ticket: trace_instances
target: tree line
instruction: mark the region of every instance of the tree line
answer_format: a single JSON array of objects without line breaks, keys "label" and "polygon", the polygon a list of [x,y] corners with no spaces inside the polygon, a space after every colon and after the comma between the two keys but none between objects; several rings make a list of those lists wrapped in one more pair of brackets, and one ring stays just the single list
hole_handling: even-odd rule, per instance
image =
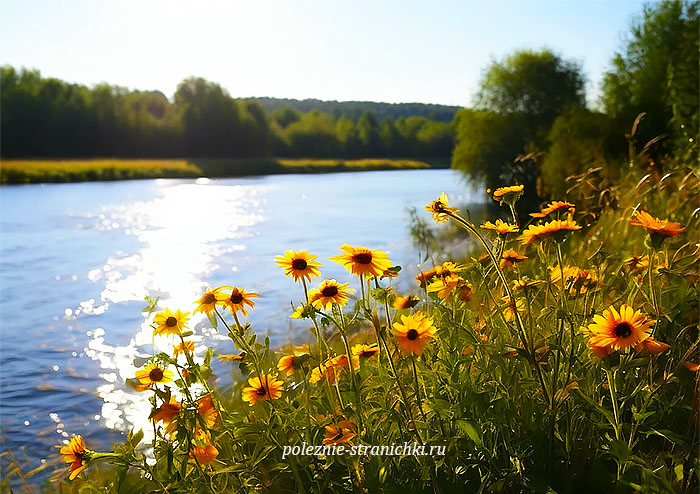
[{"label": "tree line", "polygon": [[699,129],[698,121],[699,45],[699,1],[666,0],[647,5],[633,21],[623,49],[613,55],[610,69],[604,74],[599,105],[595,110],[586,105],[584,90],[585,81],[580,65],[548,50],[536,51],[521,50],[492,63],[482,78],[474,107],[460,110],[455,117],[456,143],[451,164],[492,187],[512,183],[526,184],[528,190],[542,198],[548,196],[561,196],[566,188],[566,177],[600,166],[608,176],[614,176],[623,165],[648,165],[659,174],[661,163],[672,157],[678,160],[697,160]]},{"label": "tree line", "polygon": [[37,71],[4,66],[1,70],[0,107],[3,157],[91,157],[100,156],[145,158],[158,157],[233,157],[237,158],[273,156],[323,158],[401,157],[406,158],[449,157],[454,145],[454,129],[451,122],[440,122],[421,116],[377,119],[371,111],[364,111],[355,121],[342,113],[336,116],[316,109],[304,113],[289,106],[278,108],[269,113],[255,100],[234,99],[218,84],[199,78],[188,78],[179,85],[172,101],[159,91],[133,91],[105,84],[89,87],[44,77]]}]

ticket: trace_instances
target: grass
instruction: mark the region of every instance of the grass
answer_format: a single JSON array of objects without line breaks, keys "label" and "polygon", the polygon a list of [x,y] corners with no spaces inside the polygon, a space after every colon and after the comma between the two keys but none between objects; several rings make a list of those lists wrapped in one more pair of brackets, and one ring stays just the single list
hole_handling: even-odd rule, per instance
[{"label": "grass", "polygon": [[358,171],[408,169],[422,169],[434,167],[446,167],[444,160],[419,161],[400,159],[366,159],[354,160],[332,159],[299,159],[249,158],[245,159],[101,159],[79,160],[5,160],[0,165],[0,183],[5,184],[38,183],[43,182],[67,182],[100,181],[157,178],[180,178],[204,176],[211,177],[224,177],[269,174],[298,173],[316,173]]}]

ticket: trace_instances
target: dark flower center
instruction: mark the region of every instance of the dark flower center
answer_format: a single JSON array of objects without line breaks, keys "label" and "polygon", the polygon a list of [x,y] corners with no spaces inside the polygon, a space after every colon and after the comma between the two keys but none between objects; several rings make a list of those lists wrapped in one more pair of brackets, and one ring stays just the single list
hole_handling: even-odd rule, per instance
[{"label": "dark flower center", "polygon": [[362,252],[364,253],[358,253],[353,256],[353,260],[357,263],[366,265],[371,263],[372,261],[372,254],[370,253],[366,253]]},{"label": "dark flower center", "polygon": [[265,388],[261,386],[256,390],[256,394],[259,396],[263,396],[266,395],[267,392]]},{"label": "dark flower center", "polygon": [[343,433],[341,429],[332,439],[333,441],[337,441],[341,439],[343,437]]},{"label": "dark flower center", "polygon": [[625,338],[629,336],[632,332],[632,329],[629,323],[625,322],[620,323],[616,324],[613,330],[614,334],[618,337]]},{"label": "dark flower center", "polygon": [[307,268],[308,264],[306,260],[302,259],[294,259],[292,262],[292,268],[295,270],[304,270]]},{"label": "dark flower center", "polygon": [[243,295],[239,293],[232,293],[230,300],[233,304],[240,304],[243,300]]},{"label": "dark flower center", "polygon": [[149,379],[154,382],[158,382],[162,380],[164,376],[163,372],[160,368],[156,367],[149,372]]},{"label": "dark flower center", "polygon": [[167,318],[165,322],[165,325],[169,327],[175,327],[177,324],[177,320],[175,317],[171,316]]},{"label": "dark flower center", "polygon": [[203,303],[206,304],[211,304],[215,302],[216,298],[214,294],[213,293],[210,293],[206,294],[203,300]]},{"label": "dark flower center", "polygon": [[297,356],[293,356],[291,360],[290,361],[290,366],[296,369],[300,367],[300,360]]},{"label": "dark flower center", "polygon": [[412,329],[407,332],[407,338],[412,341],[417,339],[419,335],[418,334],[417,330],[413,329]]},{"label": "dark flower center", "polygon": [[338,294],[338,287],[336,286],[331,285],[325,287],[321,290],[321,294],[325,297],[332,297]]}]

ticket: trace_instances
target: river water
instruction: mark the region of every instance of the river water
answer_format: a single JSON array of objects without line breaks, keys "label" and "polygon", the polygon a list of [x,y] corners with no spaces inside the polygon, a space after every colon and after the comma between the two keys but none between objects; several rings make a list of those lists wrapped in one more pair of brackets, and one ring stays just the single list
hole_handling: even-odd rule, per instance
[{"label": "river water", "polygon": [[[159,306],[188,311],[207,286],[236,285],[261,294],[249,319],[259,335],[268,334],[273,345],[308,340],[304,325],[289,319],[290,300],[301,300],[299,289],[276,265],[273,258],[288,249],[307,250],[320,257],[323,276],[349,282],[348,273],[339,265],[326,261],[344,243],[386,250],[394,263],[404,267],[402,277],[407,284],[420,260],[409,235],[407,207],[415,206],[429,219],[422,207],[446,190],[452,204],[479,203],[482,196],[451,170],[409,170],[305,175],[280,175],[212,180],[155,180],[14,186],[0,188],[0,450],[11,449],[18,458],[26,455],[27,469],[56,457],[55,446],[73,434],[82,434],[91,449],[106,448],[131,426],[148,430],[146,394],[129,390],[123,382],[135,372],[134,360],[151,354],[153,346],[151,323],[142,312],[145,296],[160,297]],[[235,352],[230,340],[214,332],[205,318],[192,319],[197,342],[215,347],[221,353]],[[156,350],[167,350],[168,343],[158,340]]]}]

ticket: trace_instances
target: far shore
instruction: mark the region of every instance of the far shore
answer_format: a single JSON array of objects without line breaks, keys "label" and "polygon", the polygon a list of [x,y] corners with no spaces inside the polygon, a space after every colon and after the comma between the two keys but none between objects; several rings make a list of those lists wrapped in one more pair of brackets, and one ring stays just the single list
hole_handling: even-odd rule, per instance
[{"label": "far shore", "polygon": [[361,171],[441,168],[449,168],[449,158],[444,157],[420,161],[396,158],[359,159],[355,160],[339,159],[244,158],[238,159],[217,158],[163,159],[118,159],[106,158],[84,159],[43,159],[1,160],[0,165],[0,184],[54,183],[123,180],[157,178],[192,178],[203,177],[214,178],[276,174],[348,172]]}]

